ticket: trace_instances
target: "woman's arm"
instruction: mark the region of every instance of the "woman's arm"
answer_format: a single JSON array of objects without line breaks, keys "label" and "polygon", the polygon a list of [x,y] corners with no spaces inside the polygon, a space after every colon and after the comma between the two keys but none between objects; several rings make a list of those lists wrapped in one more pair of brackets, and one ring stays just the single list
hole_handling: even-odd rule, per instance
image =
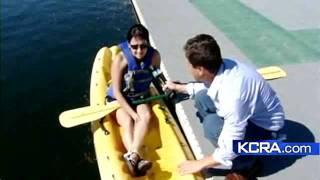
[{"label": "woman's arm", "polygon": [[136,112],[133,110],[124,97],[122,93],[122,87],[123,75],[124,71],[127,67],[128,66],[127,62],[122,53],[121,53],[113,60],[111,70],[111,76],[112,80],[113,90],[115,97],[119,103],[122,108],[135,120],[137,120],[138,117]]},{"label": "woman's arm", "polygon": [[[186,86],[185,84],[180,84],[174,83],[170,81],[167,81],[163,88],[163,90],[170,89],[168,90],[173,90],[178,92],[187,93]],[[152,66],[158,68],[160,68],[161,60],[160,53],[156,50],[155,50],[152,60]]]},{"label": "woman's arm", "polygon": [[161,61],[161,57],[159,52],[156,50],[154,50],[154,53],[152,59],[152,66],[156,68],[160,68]]}]

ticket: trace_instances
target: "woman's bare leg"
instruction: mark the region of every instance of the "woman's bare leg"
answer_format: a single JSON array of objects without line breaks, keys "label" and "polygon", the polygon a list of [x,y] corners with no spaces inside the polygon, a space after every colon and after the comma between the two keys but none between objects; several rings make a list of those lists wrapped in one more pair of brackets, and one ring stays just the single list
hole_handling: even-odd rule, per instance
[{"label": "woman's bare leg", "polygon": [[120,108],[116,111],[116,118],[118,123],[123,129],[123,136],[121,137],[124,145],[127,150],[127,151],[131,151],[133,140],[134,126],[132,118],[130,116],[124,109]]},{"label": "woman's bare leg", "polygon": [[139,152],[139,150],[143,142],[145,136],[148,130],[148,126],[151,119],[151,112],[150,108],[148,104],[141,104],[137,106],[136,110],[140,120],[135,122],[134,127],[133,143],[131,148],[133,152]]}]

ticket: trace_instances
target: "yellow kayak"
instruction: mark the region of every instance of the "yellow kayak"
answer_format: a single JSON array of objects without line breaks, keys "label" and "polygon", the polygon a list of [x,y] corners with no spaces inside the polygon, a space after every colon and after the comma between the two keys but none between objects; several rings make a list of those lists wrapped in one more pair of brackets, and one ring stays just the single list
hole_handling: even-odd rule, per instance
[{"label": "yellow kayak", "polygon": [[[142,150],[143,157],[153,162],[153,166],[148,172],[146,176],[138,177],[132,177],[128,170],[125,162],[121,156],[126,152],[121,140],[121,129],[113,118],[108,115],[100,120],[91,122],[91,129],[93,134],[95,150],[101,179],[104,180],[126,180],[133,179],[156,180],[184,180],[205,179],[199,174],[182,176],[177,172],[177,168],[180,163],[188,159],[195,159],[182,133],[167,107],[162,101],[157,100],[157,101],[152,102],[152,109],[154,113],[154,117],[151,121],[148,133],[145,138]],[[110,83],[110,73],[111,63],[114,56],[121,51],[116,45],[110,48],[104,47],[99,50],[96,56],[92,70],[90,90],[90,106],[98,107],[106,105],[105,98],[108,86]],[[156,89],[152,89],[152,93],[156,93]]]}]

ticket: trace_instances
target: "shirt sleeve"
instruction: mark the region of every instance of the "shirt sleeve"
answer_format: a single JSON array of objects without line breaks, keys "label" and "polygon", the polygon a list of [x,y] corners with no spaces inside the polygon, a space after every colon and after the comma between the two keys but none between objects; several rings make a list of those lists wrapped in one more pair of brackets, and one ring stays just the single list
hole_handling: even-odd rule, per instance
[{"label": "shirt sleeve", "polygon": [[220,135],[218,141],[218,146],[215,150],[212,156],[217,162],[221,163],[222,167],[231,168],[232,166],[232,161],[237,155],[233,151],[233,140],[243,140],[246,132],[247,121],[251,115],[250,110],[246,102],[240,100],[235,100],[230,98],[226,98],[223,101],[225,109],[220,109],[224,119],[224,124]]},{"label": "shirt sleeve", "polygon": [[207,88],[204,83],[189,83],[186,85],[186,89],[191,98],[193,98],[197,92],[201,91],[199,90],[207,89]]}]

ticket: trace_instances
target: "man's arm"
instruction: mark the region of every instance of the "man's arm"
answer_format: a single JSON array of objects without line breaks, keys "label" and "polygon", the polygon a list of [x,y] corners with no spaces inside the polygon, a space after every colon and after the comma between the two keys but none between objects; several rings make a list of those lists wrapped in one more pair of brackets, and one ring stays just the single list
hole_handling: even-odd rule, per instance
[{"label": "man's arm", "polygon": [[248,102],[242,99],[235,99],[231,97],[225,96],[220,105],[223,106],[220,110],[224,119],[224,123],[218,142],[218,146],[215,150],[212,156],[217,161],[223,166],[216,168],[230,168],[232,165],[232,161],[237,155],[233,151],[233,140],[243,140],[245,136],[246,128],[248,119],[251,117],[251,110],[248,104]]},{"label": "man's arm", "polygon": [[244,109],[243,103],[240,101],[235,101],[232,103],[228,104],[229,111],[226,110],[225,119],[224,125],[219,138],[218,145],[213,154],[209,156],[205,156],[204,158],[197,160],[191,160],[183,162],[179,165],[178,170],[180,174],[184,175],[192,173],[196,173],[204,169],[209,168],[231,168],[232,164],[232,160],[237,156],[233,151],[232,146],[233,140],[241,140],[244,138],[246,126],[247,124],[248,110]]},{"label": "man's arm", "polygon": [[165,90],[167,89],[172,90],[179,93],[188,93],[186,88],[187,84],[183,84],[175,83],[171,81],[167,81],[163,88]]},{"label": "man's arm", "polygon": [[207,88],[204,84],[205,83],[200,83],[194,82],[185,84],[183,83],[175,83],[171,81],[167,81],[163,88],[165,91],[165,89],[169,89],[175,91],[179,93],[183,93],[188,94],[192,97],[199,91]]},{"label": "man's arm", "polygon": [[202,170],[207,168],[217,166],[221,164],[215,160],[213,156],[207,156],[199,160],[192,160],[186,161],[180,164],[178,168],[179,173],[182,175],[190,174],[192,173],[196,173]]}]

